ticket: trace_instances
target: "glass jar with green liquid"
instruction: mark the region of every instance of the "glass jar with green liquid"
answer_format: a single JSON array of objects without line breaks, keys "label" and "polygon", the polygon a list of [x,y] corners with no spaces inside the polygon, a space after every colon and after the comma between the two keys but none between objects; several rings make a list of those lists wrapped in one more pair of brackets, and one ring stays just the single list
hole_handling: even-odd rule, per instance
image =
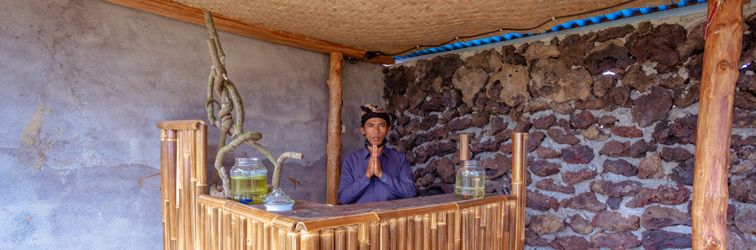
[{"label": "glass jar with green liquid", "polygon": [[485,195],[485,186],[486,176],[485,171],[477,167],[477,161],[471,160],[469,146],[469,135],[466,133],[461,133],[459,137],[460,161],[462,162],[462,166],[456,171],[455,190],[456,196],[463,199],[470,199],[483,198]]},{"label": "glass jar with green liquid", "polygon": [[262,164],[260,159],[255,157],[248,158],[236,158],[236,163],[230,172],[231,186],[231,198],[245,204],[261,204],[267,192],[267,169]]},{"label": "glass jar with green liquid", "polygon": [[477,167],[477,161],[473,160],[463,160],[463,166],[456,172],[455,193],[459,198],[466,199],[472,199],[483,198],[485,194],[485,185],[486,177],[485,172]]}]

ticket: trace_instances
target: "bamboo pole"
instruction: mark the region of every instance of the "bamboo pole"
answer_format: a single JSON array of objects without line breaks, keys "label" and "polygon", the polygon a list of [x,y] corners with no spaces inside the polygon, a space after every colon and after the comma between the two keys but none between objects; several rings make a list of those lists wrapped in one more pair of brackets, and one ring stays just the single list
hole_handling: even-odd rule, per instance
[{"label": "bamboo pole", "polygon": [[208,214],[209,214],[208,218],[210,222],[209,238],[209,242],[208,242],[211,246],[212,247],[208,249],[216,250],[220,249],[219,244],[220,241],[218,237],[218,226],[219,222],[218,215],[218,209],[214,208],[208,208]]},{"label": "bamboo pole", "polygon": [[462,226],[463,216],[464,215],[461,210],[457,209],[454,213],[454,218],[453,222],[454,224],[454,228],[453,232],[454,240],[453,249],[457,250],[463,248],[462,242],[463,234]]},{"label": "bamboo pole", "polygon": [[169,141],[168,150],[168,161],[166,174],[167,176],[166,185],[163,186],[167,191],[168,196],[166,201],[168,217],[169,229],[167,233],[170,237],[171,244],[171,249],[175,249],[178,236],[177,235],[177,223],[178,219],[176,213],[176,171],[177,159],[176,154],[178,145],[177,141],[178,133],[173,130],[168,130],[168,138],[173,138],[173,141]]},{"label": "bamboo pole", "polygon": [[380,236],[379,222],[370,222],[369,229],[369,238],[368,242],[370,250],[377,250],[379,246]]},{"label": "bamboo pole", "polygon": [[333,205],[338,205],[338,200],[337,194],[340,175],[341,148],[342,106],[343,102],[342,79],[342,61],[343,55],[340,53],[330,53],[330,67],[328,83],[329,97],[328,132],[326,173],[327,177],[327,203]]},{"label": "bamboo pole", "polygon": [[408,216],[410,217],[406,217],[406,228],[407,226],[406,235],[406,242],[404,243],[406,248],[410,250],[415,249],[414,246],[415,248],[414,242],[416,241],[415,236],[415,230],[417,230],[414,225],[415,225],[413,216]]},{"label": "bamboo pole", "polygon": [[324,229],[326,230],[321,230],[320,235],[320,249],[327,250],[333,250],[334,248],[334,230],[332,229]]},{"label": "bamboo pole", "polygon": [[175,135],[172,130],[166,129],[161,129],[161,159],[160,157],[161,166],[160,170],[161,176],[161,193],[162,209],[163,237],[163,249],[174,249],[171,247],[170,226],[170,219],[169,215],[170,203],[169,199],[170,195],[168,191],[169,179],[168,167],[170,163],[171,159],[170,155],[172,144],[175,144]]},{"label": "bamboo pole", "polygon": [[198,150],[196,162],[197,166],[197,175],[198,195],[209,193],[206,188],[207,184],[207,171],[206,166],[207,144],[207,126],[203,124],[199,126],[200,129],[198,133],[197,150]]},{"label": "bamboo pole", "polygon": [[185,144],[184,153],[184,180],[184,191],[183,189],[184,196],[182,208],[184,216],[185,226],[185,233],[186,249],[195,249],[195,244],[194,236],[195,234],[194,227],[196,224],[195,216],[196,212],[196,196],[195,192],[196,188],[196,179],[194,173],[194,168],[195,164],[193,159],[196,154],[195,147],[195,135],[196,131],[190,130],[185,131],[184,146]]},{"label": "bamboo pole", "polygon": [[[439,249],[443,249],[447,250],[449,249],[449,245],[447,244],[448,240],[447,231],[447,225],[445,221],[443,222],[439,222],[437,225],[437,234],[438,236],[437,241],[437,245]],[[443,216],[438,218],[445,218],[447,214],[443,213]]]},{"label": "bamboo pole", "polygon": [[346,249],[350,250],[354,250],[358,249],[359,244],[358,239],[358,235],[357,230],[358,232],[358,226],[354,225],[347,227],[347,240]]},{"label": "bamboo pole", "polygon": [[415,217],[414,215],[414,249],[417,250],[422,250],[423,244],[423,227],[422,218],[420,215],[416,215]]},{"label": "bamboo pole", "polygon": [[466,243],[469,250],[478,250],[476,245],[476,228],[475,224],[476,221],[474,208],[470,208],[466,209],[468,212],[467,220],[465,223],[465,229],[467,230],[468,240]]},{"label": "bamboo pole", "polygon": [[248,220],[247,223],[248,229],[246,233],[247,235],[246,249],[258,249],[256,245],[258,241],[262,240],[256,237],[256,224],[257,224],[256,220]]},{"label": "bamboo pole", "polygon": [[436,213],[431,213],[430,216],[430,229],[429,246],[426,246],[426,248],[435,249],[439,249],[441,245],[438,245],[438,214]]},{"label": "bamboo pole", "polygon": [[468,218],[469,212],[468,214],[467,210],[462,210],[461,213],[461,218],[460,222],[463,222],[457,225],[459,226],[457,227],[461,228],[459,237],[461,237],[460,245],[460,249],[463,250],[469,250],[467,243],[469,242],[468,231],[465,227],[466,222]]},{"label": "bamboo pole", "polygon": [[204,230],[206,229],[205,222],[205,210],[204,205],[198,203],[197,206],[198,210],[197,213],[197,223],[195,227],[197,232],[197,238],[196,236],[197,241],[196,243],[197,249],[208,249],[205,246],[206,239],[205,236],[206,231]]},{"label": "bamboo pole", "polygon": [[229,212],[224,210],[221,217],[222,219],[221,225],[222,239],[222,244],[221,249],[227,250],[231,250],[231,238],[230,225],[231,223],[230,218],[230,214]]},{"label": "bamboo pole", "polygon": [[507,204],[511,202],[501,202],[500,205],[496,215],[497,217],[497,224],[499,225],[497,228],[497,249],[505,249],[506,240],[505,235],[505,227],[509,224],[507,218],[505,214],[507,210]]},{"label": "bamboo pole", "polygon": [[230,236],[231,240],[230,245],[231,249],[240,249],[240,246],[236,244],[239,242],[239,231],[240,233],[239,221],[238,216],[234,215],[231,215],[230,221],[231,233],[230,231],[231,237]]},{"label": "bamboo pole", "polygon": [[483,207],[484,211],[482,219],[482,229],[481,233],[484,237],[483,245],[484,249],[493,249],[494,242],[493,241],[492,232],[494,228],[493,224],[493,220],[492,216],[494,212],[494,204],[490,204]]},{"label": "bamboo pole", "polygon": [[177,249],[187,249],[186,240],[186,227],[188,223],[185,219],[186,218],[183,207],[186,207],[185,187],[186,189],[187,187],[183,181],[186,179],[184,174],[185,170],[185,162],[184,151],[186,147],[186,130],[179,130],[177,138],[176,171],[175,173],[176,177],[176,197],[174,209],[176,210],[177,222]]},{"label": "bamboo pole", "polygon": [[489,234],[490,240],[489,238],[490,244],[490,249],[497,250],[498,248],[499,241],[496,236],[497,234],[497,230],[501,227],[496,223],[500,223],[500,221],[497,217],[496,215],[499,209],[500,205],[498,203],[494,205],[493,205],[490,211],[489,216],[489,226],[490,236]]},{"label": "bamboo pole", "polygon": [[397,219],[397,248],[395,249],[407,249],[407,244],[408,240],[407,235],[407,221],[405,217],[404,217]]},{"label": "bamboo pole", "polygon": [[473,222],[473,227],[474,239],[473,243],[474,245],[474,249],[483,249],[483,245],[482,244],[484,239],[484,235],[480,234],[482,233],[481,226],[483,223],[483,212],[481,208],[479,207],[475,207],[475,214]]},{"label": "bamboo pole", "polygon": [[389,227],[389,223],[385,221],[381,222],[380,223],[380,231],[379,240],[380,244],[378,248],[379,249],[389,249],[390,241],[389,236],[390,232]]},{"label": "bamboo pole", "polygon": [[262,239],[257,240],[261,242],[262,246],[263,247],[259,249],[270,249],[272,245],[272,240],[271,240],[273,233],[274,227],[268,224],[263,224],[261,227],[263,232],[262,233]]},{"label": "bamboo pole", "polygon": [[459,146],[458,144],[460,151],[460,161],[464,161],[469,160],[471,159],[470,154],[469,145],[469,134],[467,133],[462,133],[460,134],[459,135]]},{"label": "bamboo pole", "polygon": [[320,237],[318,232],[303,232],[300,236],[301,245],[300,249],[305,250],[319,250],[320,245],[319,241]]},{"label": "bamboo pole", "polygon": [[430,250],[430,246],[431,242],[430,243],[431,237],[431,220],[430,215],[426,214],[422,216],[423,230],[423,241],[422,239],[423,244],[422,249],[425,250]]},{"label": "bamboo pole", "polygon": [[300,234],[299,232],[288,232],[286,237],[286,244],[285,249],[290,250],[299,250],[300,246],[299,242]]},{"label": "bamboo pole", "polygon": [[513,223],[515,207],[517,202],[508,202],[503,206],[503,210],[501,215],[504,223],[501,234],[503,243],[501,246],[502,249],[512,249],[513,247],[514,231],[512,227],[516,223]]},{"label": "bamboo pole", "polygon": [[264,238],[265,240],[265,231],[269,230],[270,229],[266,229],[267,223],[259,222],[261,223],[256,223],[256,233],[257,245],[256,243],[257,249],[266,249],[265,243]]},{"label": "bamboo pole", "polygon": [[446,249],[449,250],[454,250],[455,248],[455,218],[458,211],[459,210],[455,210],[451,211],[447,211],[446,215],[447,217],[446,221],[447,225],[447,236],[446,240],[447,244]]},{"label": "bamboo pole", "polygon": [[206,187],[204,174],[205,170],[205,161],[206,145],[204,141],[206,137],[206,125],[200,123],[198,130],[193,131],[192,155],[194,164],[192,168],[192,188],[191,205],[192,227],[194,243],[194,249],[201,249],[202,245],[201,232],[200,226],[201,222],[200,215],[202,214],[198,202],[198,197],[206,192],[204,187]]},{"label": "bamboo pole", "polygon": [[499,206],[495,216],[497,216],[495,220],[497,224],[496,231],[496,250],[503,249],[506,243],[508,238],[505,235],[505,227],[509,224],[507,218],[504,214],[507,210],[507,202],[499,203]]},{"label": "bamboo pole", "polygon": [[251,239],[249,238],[248,237],[248,231],[251,230],[249,226],[248,221],[250,221],[253,219],[240,216],[239,226],[240,228],[239,236],[240,234],[239,243],[238,242],[240,249],[248,249],[248,247],[247,242]]},{"label": "bamboo pole", "polygon": [[397,219],[393,218],[389,220],[389,237],[388,235],[389,241],[389,245],[387,249],[395,250],[398,246],[397,241]]},{"label": "bamboo pole", "polygon": [[739,60],[741,49],[744,23],[742,7],[744,0],[708,1],[708,10],[710,21],[707,25],[700,93],[700,99],[697,129],[694,176],[692,213],[693,231],[693,249],[726,249],[727,243],[728,167],[735,85],[738,77]]},{"label": "bamboo pole", "polygon": [[346,243],[347,239],[346,232],[344,228],[337,228],[335,231],[335,240],[334,249],[337,250],[346,250]]},{"label": "bamboo pole", "polygon": [[359,245],[359,249],[362,250],[368,249],[369,245],[369,234],[368,236],[369,230],[369,225],[366,223],[361,223],[360,225],[359,223],[358,239]]},{"label": "bamboo pole", "polygon": [[514,236],[511,240],[512,249],[524,249],[524,243],[525,237],[524,233],[525,215],[526,188],[525,177],[525,173],[527,166],[527,133],[513,133],[512,140],[513,153],[512,164],[512,191],[516,198],[516,203],[514,211],[510,210],[515,216],[513,221],[514,225],[510,229],[514,232]]}]

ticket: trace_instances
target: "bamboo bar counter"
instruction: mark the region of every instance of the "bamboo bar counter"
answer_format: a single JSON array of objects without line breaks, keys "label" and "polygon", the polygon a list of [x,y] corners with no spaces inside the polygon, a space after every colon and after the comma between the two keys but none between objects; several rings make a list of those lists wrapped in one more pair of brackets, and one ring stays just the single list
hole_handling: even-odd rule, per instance
[{"label": "bamboo bar counter", "polygon": [[335,206],[303,201],[297,201],[292,211],[280,212],[269,212],[261,205],[245,205],[229,199],[218,199],[207,194],[206,174],[206,127],[202,121],[168,121],[157,124],[161,131],[161,191],[163,206],[164,249],[359,249],[457,249],[466,250],[489,249],[522,249],[524,240],[524,184],[525,151],[523,145],[527,134],[514,134],[513,139],[513,195],[495,195],[473,200],[462,200],[451,194],[373,203]]}]

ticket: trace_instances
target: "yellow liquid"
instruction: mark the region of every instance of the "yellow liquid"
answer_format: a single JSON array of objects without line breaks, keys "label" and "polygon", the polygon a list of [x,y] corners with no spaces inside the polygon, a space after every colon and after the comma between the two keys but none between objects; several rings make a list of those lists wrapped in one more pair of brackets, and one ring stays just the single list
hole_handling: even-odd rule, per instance
[{"label": "yellow liquid", "polygon": [[455,193],[457,197],[464,199],[470,199],[483,198],[485,194],[485,176],[476,175],[467,175],[458,173],[456,178],[455,187]]},{"label": "yellow liquid", "polygon": [[233,199],[244,203],[248,200],[250,204],[262,204],[263,199],[267,192],[267,183],[266,176],[245,177],[241,176],[231,176],[231,194]]}]

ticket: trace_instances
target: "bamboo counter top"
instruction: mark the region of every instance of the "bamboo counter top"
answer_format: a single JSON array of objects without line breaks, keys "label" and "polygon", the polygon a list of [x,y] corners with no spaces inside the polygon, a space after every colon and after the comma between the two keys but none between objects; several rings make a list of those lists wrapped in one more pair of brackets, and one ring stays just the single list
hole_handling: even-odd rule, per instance
[{"label": "bamboo counter top", "polygon": [[266,211],[264,205],[260,204],[252,205],[245,205],[232,200],[220,199],[205,195],[200,196],[200,203],[209,203],[232,209],[246,216],[253,217],[263,220],[279,222],[275,224],[290,224],[293,229],[306,231],[323,229],[348,224],[363,223],[435,212],[457,210],[470,207],[515,200],[513,196],[497,195],[490,195],[480,199],[465,200],[458,198],[453,194],[440,195],[411,198],[381,202],[341,205],[330,205],[312,202],[297,200],[292,211]]}]

